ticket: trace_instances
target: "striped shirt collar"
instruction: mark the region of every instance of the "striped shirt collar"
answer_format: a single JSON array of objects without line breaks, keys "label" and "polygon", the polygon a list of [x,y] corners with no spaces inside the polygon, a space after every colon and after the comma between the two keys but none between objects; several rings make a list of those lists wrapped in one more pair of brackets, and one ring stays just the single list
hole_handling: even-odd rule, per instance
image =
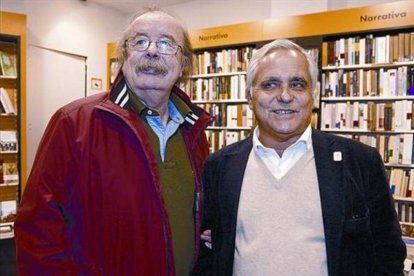
[{"label": "striped shirt collar", "polygon": [[[110,99],[116,104],[125,109],[133,110],[137,112],[141,116],[142,112],[146,111],[147,115],[159,115],[156,111],[152,110],[143,103],[132,91],[128,86],[124,78],[122,78],[111,91]],[[195,114],[187,103],[176,94],[172,92],[169,100],[169,104],[173,104],[176,112],[180,114],[184,120],[185,125],[193,126],[199,118],[199,116]],[[174,115],[173,117],[178,118]],[[171,117],[171,110],[170,115]]]}]

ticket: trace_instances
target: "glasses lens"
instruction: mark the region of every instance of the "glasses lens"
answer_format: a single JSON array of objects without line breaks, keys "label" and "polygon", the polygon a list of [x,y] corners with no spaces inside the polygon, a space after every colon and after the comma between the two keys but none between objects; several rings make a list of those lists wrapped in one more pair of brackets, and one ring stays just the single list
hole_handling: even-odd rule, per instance
[{"label": "glasses lens", "polygon": [[[144,36],[138,36],[134,38],[127,40],[127,44],[131,50],[142,51],[144,51],[148,49],[151,43],[151,42],[148,37]],[[170,40],[166,39],[162,39],[156,42],[155,41],[158,52],[162,54],[172,55],[176,53],[179,47],[176,43]]]},{"label": "glasses lens", "polygon": [[128,41],[131,49],[139,51],[143,51],[147,49],[149,45],[150,42],[148,38],[147,37],[139,36],[138,36],[133,39]]},{"label": "glasses lens", "polygon": [[173,42],[168,40],[161,40],[157,42],[157,48],[160,53],[165,54],[175,54],[178,46]]}]

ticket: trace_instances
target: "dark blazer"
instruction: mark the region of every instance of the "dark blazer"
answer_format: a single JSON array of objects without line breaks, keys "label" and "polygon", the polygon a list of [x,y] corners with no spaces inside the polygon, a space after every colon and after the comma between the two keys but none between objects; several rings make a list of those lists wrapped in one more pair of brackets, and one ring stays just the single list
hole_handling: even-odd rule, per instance
[{"label": "dark blazer", "polygon": [[[403,262],[406,256],[406,249],[401,237],[401,232],[387,181],[382,159],[375,149],[358,142],[312,129],[312,139],[319,185],[325,236],[328,270],[330,276],[339,275],[354,276],[373,275],[403,275]],[[212,229],[213,250],[209,249],[203,244],[198,261],[193,272],[194,275],[232,275],[238,205],[245,168],[252,148],[252,141],[251,137],[227,147],[211,155],[205,163],[203,175],[204,187],[204,208],[203,229]],[[342,152],[342,161],[334,161],[333,152]]]}]

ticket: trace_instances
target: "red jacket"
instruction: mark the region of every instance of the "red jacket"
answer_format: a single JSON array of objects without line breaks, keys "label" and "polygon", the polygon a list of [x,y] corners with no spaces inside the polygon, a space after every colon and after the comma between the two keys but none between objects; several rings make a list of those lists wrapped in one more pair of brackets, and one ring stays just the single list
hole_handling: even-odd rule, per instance
[{"label": "red jacket", "polygon": [[[121,107],[113,102],[117,93],[114,88],[110,93],[99,94],[75,101],[61,108],[51,119],[40,144],[34,164],[18,211],[15,229],[17,252],[18,275],[175,275],[171,235],[169,220],[161,193],[156,159],[141,121],[133,111]],[[195,257],[198,253],[198,239],[200,232],[200,199],[202,199],[200,177],[202,165],[208,153],[208,146],[204,130],[210,120],[209,115],[199,108],[191,104],[185,93],[175,87],[173,92],[190,104],[195,116],[180,128],[184,138],[195,178],[196,202]]]}]

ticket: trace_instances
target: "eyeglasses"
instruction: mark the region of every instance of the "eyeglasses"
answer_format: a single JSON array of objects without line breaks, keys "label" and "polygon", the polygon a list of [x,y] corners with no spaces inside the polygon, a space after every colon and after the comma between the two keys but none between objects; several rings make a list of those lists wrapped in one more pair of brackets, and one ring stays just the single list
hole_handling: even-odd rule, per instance
[{"label": "eyeglasses", "polygon": [[151,44],[151,43],[155,43],[158,51],[159,53],[169,55],[173,55],[177,53],[178,49],[183,47],[172,41],[171,40],[164,38],[159,40],[155,42],[154,41],[150,41],[148,37],[142,36],[138,36],[133,38],[132,38],[125,41],[127,46],[132,50],[139,51],[144,51],[148,49]]}]

